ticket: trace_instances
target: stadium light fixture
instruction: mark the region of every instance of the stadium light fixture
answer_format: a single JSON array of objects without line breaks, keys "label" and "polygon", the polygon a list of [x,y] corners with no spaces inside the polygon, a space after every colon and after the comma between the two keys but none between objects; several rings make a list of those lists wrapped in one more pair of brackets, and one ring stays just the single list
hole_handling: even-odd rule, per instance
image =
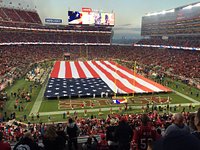
[{"label": "stadium light fixture", "polygon": [[155,12],[151,13],[148,13],[144,16],[154,16],[159,14],[161,13]]},{"label": "stadium light fixture", "polygon": [[171,9],[171,10],[166,11],[169,13],[171,13],[175,12],[175,9]]},{"label": "stadium light fixture", "polygon": [[164,10],[165,11],[163,11],[158,14],[166,14],[168,12]]},{"label": "stadium light fixture", "polygon": [[155,15],[159,15],[161,13],[157,12],[155,13],[153,14]]},{"label": "stadium light fixture", "polygon": [[198,4],[193,5],[193,7],[200,7],[200,3],[196,3]]},{"label": "stadium light fixture", "polygon": [[166,10],[168,11],[164,10],[161,12],[159,12],[149,13],[144,16],[153,16],[162,14],[171,13],[175,12],[175,9],[170,9],[172,10]]},{"label": "stadium light fixture", "polygon": [[152,16],[150,15],[152,14],[148,13],[144,16]]},{"label": "stadium light fixture", "polygon": [[184,7],[183,10],[192,9],[194,7],[191,5]]},{"label": "stadium light fixture", "polygon": [[153,12],[155,13],[151,13],[150,16],[158,15],[160,13],[157,12]]},{"label": "stadium light fixture", "polygon": [[153,13],[148,13],[144,16],[153,16]]}]

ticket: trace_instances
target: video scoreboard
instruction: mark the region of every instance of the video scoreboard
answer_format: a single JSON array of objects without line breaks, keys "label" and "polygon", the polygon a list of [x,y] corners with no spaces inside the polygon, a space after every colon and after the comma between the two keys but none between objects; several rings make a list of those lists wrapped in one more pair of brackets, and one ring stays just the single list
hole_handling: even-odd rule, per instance
[{"label": "video scoreboard", "polygon": [[114,26],[115,22],[115,18],[114,13],[110,13],[97,11],[92,11],[92,9],[90,8],[83,8],[82,11],[68,11],[68,21],[69,25],[92,25],[96,26],[100,25],[105,26]]}]

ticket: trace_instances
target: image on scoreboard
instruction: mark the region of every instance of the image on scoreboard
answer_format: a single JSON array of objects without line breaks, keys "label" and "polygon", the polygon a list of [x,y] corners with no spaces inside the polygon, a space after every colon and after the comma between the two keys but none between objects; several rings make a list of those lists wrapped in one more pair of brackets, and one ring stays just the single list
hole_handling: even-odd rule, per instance
[{"label": "image on scoreboard", "polygon": [[82,14],[82,24],[87,25],[94,25],[94,20],[93,13],[91,12],[81,12]]},{"label": "image on scoreboard", "polygon": [[77,11],[68,11],[68,23],[71,24],[82,24],[82,13]]},{"label": "image on scoreboard", "polygon": [[79,24],[80,25],[97,25],[110,26],[114,26],[114,21],[115,23],[114,17],[114,13],[109,13],[93,12],[86,12],[72,11],[68,11],[68,23],[72,25],[74,24],[75,25]]},{"label": "image on scoreboard", "polygon": [[101,18],[102,16],[101,20],[101,24],[103,25],[114,26],[114,21],[115,23],[114,18],[114,13],[101,13]]}]

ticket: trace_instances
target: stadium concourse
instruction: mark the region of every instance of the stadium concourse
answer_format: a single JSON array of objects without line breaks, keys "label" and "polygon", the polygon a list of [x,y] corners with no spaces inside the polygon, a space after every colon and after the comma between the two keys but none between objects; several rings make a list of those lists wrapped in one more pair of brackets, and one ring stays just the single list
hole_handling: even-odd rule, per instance
[{"label": "stadium concourse", "polygon": [[[199,37],[192,35],[189,27],[180,31],[191,35],[180,38],[170,35],[167,40],[159,36],[162,32],[166,37],[164,29],[159,29],[157,34],[150,26],[148,20],[154,21],[159,19],[147,18],[146,24],[142,25],[142,36],[153,36],[149,39],[143,39],[138,42],[139,46],[120,46],[111,44],[112,26],[105,20],[106,26],[84,26],[80,25],[54,26],[44,26],[37,11],[15,8],[0,7],[0,129],[0,150],[10,150],[11,146],[15,150],[36,150],[43,149],[48,150],[81,149],[114,150],[118,149],[133,150],[199,150],[200,146],[200,119],[199,98],[200,80],[199,76],[200,68],[200,54],[198,50],[200,44]],[[72,96],[93,96],[100,95],[104,92],[111,96],[117,94],[139,94],[129,99],[132,105],[118,105],[107,102],[112,99],[85,99],[87,106],[76,110],[71,101],[76,101]],[[142,47],[142,45],[153,45],[178,46],[178,49],[158,47]],[[69,108],[58,109],[58,104],[69,104]],[[81,23],[80,12],[75,12],[79,15],[70,18],[77,19]],[[71,56],[69,61],[63,61],[66,53]],[[52,97],[57,100],[46,100],[43,96]],[[134,71],[131,70],[135,61],[137,62]],[[193,51],[183,49],[182,47],[192,48]],[[69,98],[65,100],[59,100],[62,96]],[[104,13],[107,19],[112,14]],[[54,118],[59,118],[58,123],[54,122]],[[44,111],[45,104],[48,110]],[[94,106],[94,101],[99,106]],[[96,23],[100,22],[98,17]],[[152,76],[155,81],[151,81]],[[77,101],[84,101],[79,99]]]}]

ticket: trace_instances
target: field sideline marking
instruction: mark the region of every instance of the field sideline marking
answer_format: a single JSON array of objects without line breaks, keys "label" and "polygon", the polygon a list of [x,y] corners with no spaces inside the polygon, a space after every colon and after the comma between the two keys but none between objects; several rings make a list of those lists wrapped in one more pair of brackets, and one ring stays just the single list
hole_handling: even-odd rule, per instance
[{"label": "field sideline marking", "polygon": [[[30,117],[32,113],[37,114],[35,113],[39,112],[40,107],[42,102],[42,97],[43,97],[46,85],[40,90],[40,92],[36,100],[29,115]],[[50,115],[62,114],[67,111],[69,111],[71,113],[75,111],[80,112],[78,113],[82,113],[85,111],[83,110],[67,110],[65,111],[61,111],[45,112],[40,112],[40,114],[41,116]],[[194,105],[200,105],[200,102],[186,95],[172,89],[170,89],[178,95],[192,102],[193,102]],[[88,109],[90,113],[91,112],[97,112],[99,111],[99,107],[98,109]],[[109,108],[102,108],[102,111],[108,111],[110,110],[110,106]],[[131,106],[134,107],[136,109],[141,109],[142,106]],[[185,103],[181,104],[183,106],[187,106],[191,104],[189,103]],[[112,107],[114,111],[115,110],[119,110],[119,107]],[[170,106],[174,106],[178,104],[170,104]]]},{"label": "field sideline marking", "polygon": [[200,102],[188,96],[181,93],[177,91],[173,90],[173,92],[174,92],[178,95],[194,103],[198,103]]},{"label": "field sideline marking", "polygon": [[[40,116],[55,115],[64,114],[62,113],[67,113],[67,111],[69,111],[70,114],[74,113],[76,111],[78,113],[84,113],[85,110],[87,110],[88,113],[94,112],[98,112],[99,110],[99,108],[95,108],[93,109],[86,109],[72,110],[59,111],[47,112],[40,112]],[[101,111],[110,111],[110,108],[112,108],[113,112],[115,110],[119,110],[119,108],[120,106],[121,108],[121,104],[119,107],[111,107],[105,108],[101,108]],[[131,106],[132,109],[141,109],[142,106]],[[181,105],[181,106],[185,106],[186,107],[190,105],[192,103],[184,103],[182,104]],[[180,104],[170,104],[170,107],[178,106]],[[200,105],[200,102],[196,103],[193,103],[194,106],[199,105]],[[165,105],[160,105],[163,106]],[[158,104],[157,106],[159,106]],[[151,108],[151,105],[150,106]]]},{"label": "field sideline marking", "polygon": [[36,100],[35,101],[29,115],[30,117],[32,113],[35,114],[39,112],[40,107],[43,100],[44,93],[45,91],[45,87],[47,86],[47,82],[45,85],[43,85],[38,95]]},{"label": "field sideline marking", "polygon": [[[72,110],[61,111],[45,112],[40,112],[41,117],[42,116],[53,115],[63,114],[64,112],[66,113],[68,111],[71,113],[74,113],[75,111],[79,113],[84,113],[84,110],[86,109],[81,109],[83,110]],[[196,106],[196,105],[200,105],[200,102],[189,97],[181,93],[174,90],[173,90],[176,94],[194,103],[192,103],[192,104]],[[90,112],[98,112],[99,110],[99,108],[96,109],[96,108],[92,109],[87,109],[89,113]],[[141,109],[142,106],[130,106],[134,109]],[[109,108],[101,108],[102,111],[109,111],[111,107],[107,107]],[[181,106],[189,106],[191,103],[182,103]],[[119,107],[112,107],[113,110],[119,110]],[[169,105],[173,107],[179,105],[177,104],[171,104]]]}]

